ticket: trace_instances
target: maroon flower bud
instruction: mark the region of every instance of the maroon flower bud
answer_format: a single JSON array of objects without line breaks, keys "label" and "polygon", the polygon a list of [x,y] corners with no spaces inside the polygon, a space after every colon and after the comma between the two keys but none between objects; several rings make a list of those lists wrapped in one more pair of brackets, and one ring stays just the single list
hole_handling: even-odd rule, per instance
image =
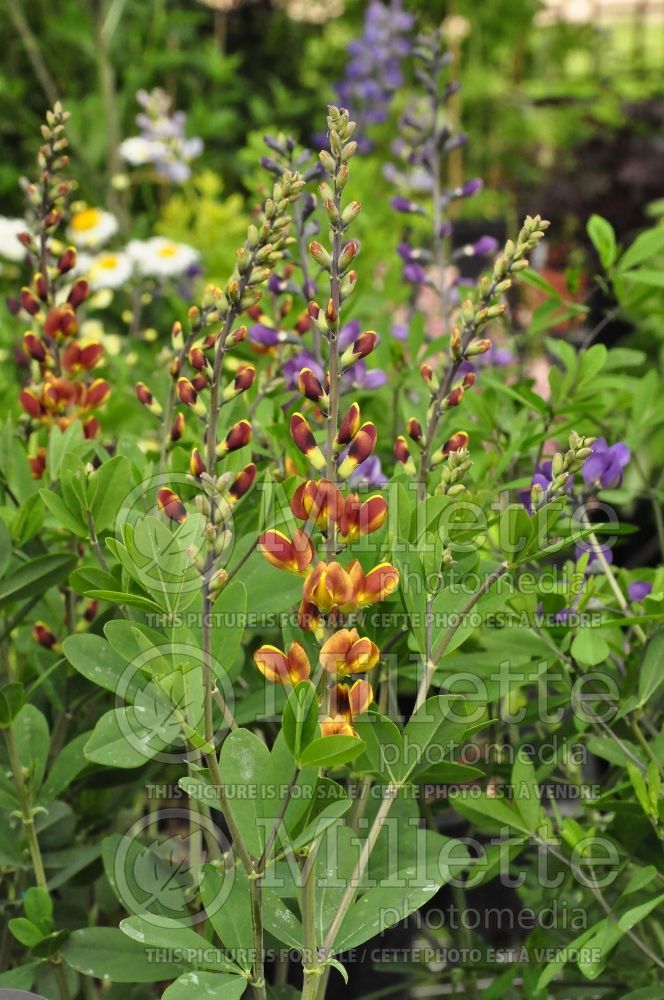
[{"label": "maroon flower bud", "polygon": [[75,282],[70,291],[68,297],[68,301],[74,310],[78,308],[88,296],[89,286],[87,281],[83,279],[80,279]]},{"label": "maroon flower bud", "polygon": [[410,418],[407,422],[407,432],[409,437],[416,443],[422,439],[423,435],[423,431],[420,422],[415,418]]},{"label": "maroon flower bud", "polygon": [[464,449],[467,447],[469,439],[468,433],[464,431],[458,431],[450,437],[444,445],[442,450],[444,455]]},{"label": "maroon flower bud", "polygon": [[33,638],[43,647],[50,650],[56,645],[58,640],[50,628],[40,621],[38,621],[33,628],[32,633]]},{"label": "maroon flower bud", "polygon": [[198,371],[202,371],[208,367],[208,361],[203,351],[200,346],[192,346],[189,351],[188,360],[192,367]]},{"label": "maroon flower bud", "polygon": [[179,321],[175,321],[171,329],[171,340],[174,350],[181,351],[184,345],[184,338],[182,325]]},{"label": "maroon flower bud", "polygon": [[192,475],[198,478],[207,470],[202,455],[198,449],[193,449],[190,458],[189,468]]},{"label": "maroon flower bud", "polygon": [[464,388],[468,388],[472,387],[475,383],[477,377],[475,372],[467,372],[464,376],[462,384]]},{"label": "maroon flower bud", "polygon": [[90,600],[87,605],[84,611],[84,617],[85,621],[89,622],[93,621],[97,614],[98,608],[98,600]]},{"label": "maroon flower bud", "polygon": [[245,325],[241,325],[234,330],[231,334],[228,341],[229,345],[234,345],[240,343],[246,339],[247,335],[247,328]]},{"label": "maroon flower bud", "polygon": [[345,445],[350,443],[360,427],[361,414],[358,402],[353,402],[349,407],[342,420],[335,440],[335,451],[341,451]]},{"label": "maroon flower bud", "polygon": [[464,387],[461,385],[454,388],[448,395],[444,401],[443,408],[450,408],[455,407],[460,404],[464,394]]},{"label": "maroon flower bud", "polygon": [[40,300],[44,303],[48,301],[48,284],[43,274],[37,273],[34,277],[34,284],[35,290]]},{"label": "maroon flower bud", "polygon": [[296,413],[291,417],[290,426],[290,430],[291,436],[295,444],[317,470],[322,471],[326,466],[326,461],[322,452],[316,443],[312,430],[305,418],[300,413]]},{"label": "maroon flower bud", "polygon": [[395,457],[400,463],[405,464],[410,460],[410,453],[407,441],[402,435],[396,438],[394,443],[393,452]]},{"label": "maroon flower bud", "polygon": [[41,307],[39,301],[28,287],[23,287],[20,292],[20,299],[21,307],[28,313],[33,316],[38,314]]},{"label": "maroon flower bud", "polygon": [[60,274],[68,273],[75,266],[77,258],[77,254],[74,247],[69,247],[60,257],[57,262],[57,267]]},{"label": "maroon flower bud", "polygon": [[257,469],[255,463],[250,463],[240,472],[232,484],[229,490],[229,501],[234,502],[240,499],[250,490],[255,480]]},{"label": "maroon flower bud", "polygon": [[168,518],[178,523],[184,522],[188,516],[185,508],[181,500],[175,492],[169,488],[165,487],[158,490],[157,499],[158,508],[163,511]]},{"label": "maroon flower bud", "polygon": [[251,424],[248,420],[244,419],[234,424],[224,439],[217,447],[216,454],[220,458],[249,444],[252,438],[252,428]]},{"label": "maroon flower bud", "polygon": [[173,443],[181,439],[185,426],[185,420],[182,412],[177,412],[170,431],[170,439]]},{"label": "maroon flower bud", "polygon": [[423,363],[420,368],[420,373],[423,380],[430,383],[433,379],[433,369],[431,365],[427,363]]},{"label": "maroon flower bud", "polygon": [[319,380],[310,368],[303,368],[300,373],[298,379],[298,387],[305,397],[320,407],[325,411],[327,410],[327,396]]},{"label": "maroon flower bud", "polygon": [[41,340],[32,332],[25,332],[23,339],[23,343],[26,353],[33,359],[41,363],[45,360],[47,355],[45,346]]},{"label": "maroon flower bud", "polygon": [[42,416],[43,410],[41,403],[32,390],[24,390],[20,393],[19,398],[20,404],[30,417],[37,419]]},{"label": "maroon flower bud", "polygon": [[376,426],[370,422],[366,422],[360,428],[351,443],[346,457],[338,467],[338,475],[343,479],[348,478],[359,464],[366,460],[373,452],[377,438]]}]

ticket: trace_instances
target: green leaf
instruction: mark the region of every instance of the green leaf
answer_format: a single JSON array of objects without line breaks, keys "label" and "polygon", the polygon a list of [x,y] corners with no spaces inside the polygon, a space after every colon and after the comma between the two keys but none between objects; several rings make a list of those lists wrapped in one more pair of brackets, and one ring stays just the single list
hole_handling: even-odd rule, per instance
[{"label": "green leaf", "polygon": [[248,601],[247,590],[243,583],[234,581],[223,589],[214,603],[212,612],[215,624],[212,635],[213,670],[217,674],[222,671],[221,679],[224,680],[237,657],[240,650],[244,633],[244,626]]},{"label": "green leaf", "polygon": [[62,749],[53,763],[40,791],[39,802],[43,803],[56,798],[64,791],[87,765],[87,761],[84,754],[84,748],[92,733],[86,732],[74,738]]},{"label": "green leaf", "polygon": [[123,919],[120,923],[120,930],[132,940],[156,948],[163,948],[175,951],[183,949],[201,957],[186,960],[188,963],[197,967],[213,968],[221,972],[230,972],[235,975],[239,971],[237,966],[219,950],[212,946],[191,927],[179,921],[161,916],[157,918],[152,915],[147,917],[136,915]]},{"label": "green leaf", "polygon": [[33,985],[38,970],[41,964],[40,962],[32,962],[24,964],[0,974],[0,988],[4,989],[23,990],[30,990]]},{"label": "green leaf", "polygon": [[318,729],[318,703],[316,689],[310,681],[303,681],[296,685],[289,694],[283,713],[282,726],[285,741],[296,759],[299,759],[302,752],[313,740]]},{"label": "green leaf", "polygon": [[[585,948],[581,951],[578,963],[579,969],[586,978],[593,980],[599,976],[603,969],[606,958],[611,950],[617,945],[624,935],[664,902],[664,894],[660,894],[643,903],[628,910],[615,919],[601,921],[596,927],[594,935],[587,939]],[[600,953],[600,958],[594,958],[598,949]]]},{"label": "green leaf", "polygon": [[162,995],[162,1000],[190,1000],[194,997],[198,1000],[240,1000],[247,989],[247,980],[242,977],[198,971],[192,971],[182,974]]},{"label": "green leaf", "polygon": [[591,666],[606,662],[610,651],[608,644],[595,628],[582,627],[577,633],[572,642],[570,651],[573,657],[581,664]]},{"label": "green leaf", "polygon": [[452,790],[449,796],[450,803],[456,811],[482,829],[494,829],[496,825],[500,827],[508,826],[526,834],[531,833],[529,825],[515,807],[504,799],[490,797],[485,793],[466,797],[462,791]]},{"label": "green leaf", "polygon": [[403,733],[402,757],[395,768],[398,780],[403,783],[411,779],[420,770],[429,768],[447,758],[468,727],[464,698],[460,696],[441,695],[428,699],[412,716]]},{"label": "green leaf", "polygon": [[608,270],[615,263],[618,248],[614,229],[608,221],[600,216],[593,214],[587,224],[587,231],[592,243],[596,249],[603,267]]},{"label": "green leaf", "polygon": [[110,710],[101,716],[85,745],[84,751],[86,759],[104,766],[132,769],[143,765],[169,744],[161,740],[158,724],[156,728],[153,720],[147,725],[138,717],[133,707]]},{"label": "green leaf", "polygon": [[21,709],[12,722],[11,729],[16,746],[17,754],[23,768],[29,770],[29,789],[34,793],[40,788],[43,778],[47,762],[50,743],[50,735],[47,721],[44,715],[34,705],[26,704]]},{"label": "green leaf", "polygon": [[3,728],[9,726],[25,702],[25,691],[22,684],[18,682],[10,682],[3,684],[0,688],[0,727]]},{"label": "green leaf", "polygon": [[511,504],[500,514],[499,529],[499,542],[501,550],[507,557],[510,563],[517,564],[523,560],[530,547],[534,532],[534,527],[532,519],[526,511],[522,504]]},{"label": "green leaf", "polygon": [[639,234],[630,246],[621,257],[619,263],[619,271],[625,271],[638,265],[664,251],[664,226],[659,226]]},{"label": "green leaf", "polygon": [[396,781],[395,773],[398,769],[397,762],[401,760],[403,753],[402,734],[396,725],[388,718],[373,712],[368,712],[355,720],[354,724],[358,734],[365,744],[365,758],[372,771],[391,781]]},{"label": "green leaf", "polygon": [[364,751],[365,745],[361,740],[355,737],[336,734],[315,740],[306,747],[300,759],[300,763],[304,766],[315,766],[319,768],[327,768],[339,766],[352,760]]},{"label": "green leaf", "polygon": [[64,581],[77,562],[76,556],[64,554],[51,554],[39,556],[25,563],[0,581],[0,609],[8,604],[22,599],[40,596],[52,587],[57,586]]},{"label": "green leaf", "polygon": [[536,778],[535,769],[532,762],[523,753],[518,752],[512,771],[513,801],[528,828],[532,832],[536,831],[542,819],[539,790]]},{"label": "green leaf", "polygon": [[249,730],[240,728],[232,732],[223,743],[219,763],[222,778],[227,797],[228,808],[240,831],[250,855],[259,856],[263,851],[265,834],[263,821],[262,795],[270,765],[270,753],[265,744]]},{"label": "green leaf", "polygon": [[108,601],[114,604],[140,608],[142,610],[159,613],[163,610],[160,605],[145,596],[128,592],[103,589],[92,589],[85,591],[85,595],[91,599]]},{"label": "green leaf", "polygon": [[26,918],[21,917],[8,920],[8,926],[13,936],[22,944],[26,947],[31,949],[42,940],[45,935],[36,925]]},{"label": "green leaf", "polygon": [[166,963],[155,960],[154,952],[141,944],[130,939],[117,928],[97,927],[74,931],[61,947],[62,958],[70,966],[85,975],[120,983],[150,983],[173,979],[179,976],[186,968],[182,963]]},{"label": "green leaf", "polygon": [[251,955],[253,944],[253,935],[250,890],[248,876],[241,865],[226,871],[212,865],[208,864],[203,867],[200,888],[201,897],[209,920],[224,947],[232,954],[239,965],[247,970],[252,966]]},{"label": "green leaf", "polygon": [[43,934],[50,934],[53,930],[53,904],[48,892],[43,888],[34,886],[28,889],[25,894],[23,901],[23,907],[27,918],[40,929]]},{"label": "green leaf", "polygon": [[91,474],[88,480],[88,495],[94,526],[97,533],[104,531],[112,526],[122,502],[127,496],[134,483],[131,464],[125,456],[117,455],[103,462],[101,466]]},{"label": "green leaf", "polygon": [[643,707],[657,690],[664,679],[664,671],[662,667],[664,660],[664,631],[657,633],[650,639],[639,672],[638,693],[639,707]]},{"label": "green leaf", "polygon": [[78,634],[69,636],[63,641],[63,652],[74,668],[89,681],[115,694],[120,691],[123,674],[127,671],[127,663],[123,661],[103,637],[93,634]]},{"label": "green leaf", "polygon": [[42,489],[40,492],[41,499],[48,510],[64,528],[81,538],[88,538],[88,529],[81,517],[78,509],[74,510],[69,506],[65,502],[61,497],[51,490]]}]

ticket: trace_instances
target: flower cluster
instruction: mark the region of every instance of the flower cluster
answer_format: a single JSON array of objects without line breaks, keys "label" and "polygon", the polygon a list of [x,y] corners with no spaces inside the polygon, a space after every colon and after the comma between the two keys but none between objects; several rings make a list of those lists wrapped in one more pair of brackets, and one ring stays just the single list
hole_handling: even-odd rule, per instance
[{"label": "flower cluster", "polygon": [[413,15],[403,10],[401,0],[392,0],[386,5],[377,0],[371,0],[366,10],[362,35],[348,46],[349,59],[343,80],[337,84],[337,92],[341,103],[348,107],[359,123],[360,150],[370,149],[370,143],[366,133],[367,127],[385,120],[392,98],[403,82],[402,61],[410,54],[412,43],[409,35],[414,23]]},{"label": "flower cluster", "polygon": [[[389,562],[380,562],[367,571],[356,557],[344,563],[338,558],[343,551],[384,524],[388,511],[386,499],[379,494],[362,497],[355,493],[343,494],[338,484],[348,480],[373,453],[378,435],[374,423],[362,420],[359,404],[354,400],[339,421],[339,399],[344,377],[351,367],[371,353],[376,343],[376,334],[370,331],[342,340],[341,308],[354,289],[357,276],[351,268],[359,247],[345,236],[360,207],[356,202],[343,203],[343,192],[349,177],[348,163],[358,147],[353,137],[356,127],[346,111],[331,107],[328,118],[330,152],[324,151],[319,156],[328,179],[319,186],[331,230],[329,250],[316,240],[310,244],[310,255],[329,276],[330,294],[326,307],[312,301],[309,313],[327,347],[329,366],[325,373],[306,367],[299,372],[298,386],[304,397],[312,403],[327,425],[326,443],[321,446],[308,419],[300,412],[292,413],[289,430],[294,444],[321,478],[302,481],[289,502],[293,516],[304,524],[290,536],[276,529],[263,532],[258,544],[268,562],[277,568],[300,575],[304,580],[297,621],[302,631],[311,633],[320,646],[319,661],[323,673],[335,681],[324,697],[326,706],[321,725],[323,735],[354,735],[353,718],[367,709],[373,698],[371,683],[362,678],[350,686],[342,682],[348,677],[369,672],[379,661],[379,650],[373,641],[348,625],[347,617],[390,596],[399,584],[399,573]],[[272,645],[261,646],[254,654],[255,663],[269,681],[292,684],[311,678],[312,666],[303,645],[294,640],[286,652]]]},{"label": "flower cluster", "polygon": [[[299,195],[304,182],[297,173],[286,172],[274,185],[271,197],[266,200],[260,225],[250,225],[246,243],[237,252],[236,268],[223,289],[209,286],[202,306],[189,309],[189,329],[186,338],[180,322],[175,324],[172,333],[174,355],[171,367],[171,386],[165,409],[143,381],[136,386],[137,399],[162,423],[161,467],[163,471],[169,445],[181,439],[184,429],[184,412],[175,408],[180,403],[198,418],[204,429],[202,446],[192,449],[189,471],[204,491],[195,498],[196,509],[206,518],[205,551],[194,553],[194,562],[204,581],[207,597],[213,600],[227,581],[226,570],[217,568],[232,539],[229,515],[233,505],[251,489],[256,476],[256,465],[251,461],[238,474],[217,472],[218,461],[250,444],[253,432],[251,422],[245,418],[234,422],[223,438],[219,437],[220,410],[253,386],[256,372],[254,365],[242,363],[236,365],[226,386],[221,385],[228,351],[245,340],[248,329],[243,325],[234,327],[237,317],[257,304],[261,296],[260,286],[268,280],[276,263],[282,259],[290,224],[289,208]],[[182,522],[188,517],[185,505],[174,489],[164,486],[158,492],[158,506],[171,521]]]},{"label": "flower cluster", "polygon": [[429,395],[426,429],[414,418],[409,421],[409,436],[420,451],[420,460],[417,469],[410,456],[410,449],[405,437],[399,437],[395,445],[395,456],[412,475],[416,470],[420,495],[424,497],[428,473],[452,454],[464,450],[468,440],[465,434],[461,440],[456,436],[439,450],[435,450],[436,437],[440,419],[445,412],[460,405],[466,392],[476,383],[476,373],[463,369],[468,360],[485,353],[492,348],[492,340],[480,336],[491,321],[502,315],[506,307],[502,299],[512,284],[514,275],[528,266],[527,256],[544,236],[549,223],[537,216],[527,216],[515,242],[508,239],[502,254],[497,257],[490,276],[486,275],[478,283],[477,298],[463,301],[453,322],[449,343],[449,358],[444,371],[440,376],[429,363],[424,363],[419,370]]},{"label": "flower cluster", "polygon": [[186,114],[182,111],[173,111],[171,99],[163,89],[156,88],[151,91],[138,90],[136,98],[143,111],[137,115],[136,122],[140,130],[139,134],[123,141],[119,148],[120,155],[132,167],[151,165],[159,177],[172,183],[183,184],[191,175],[191,162],[203,152],[203,140],[199,137],[186,137]]},{"label": "flower cluster", "polygon": [[[9,302],[13,312],[30,320],[30,329],[23,334],[23,349],[29,363],[29,381],[19,395],[30,431],[57,426],[63,431],[75,420],[80,420],[86,438],[94,438],[100,429],[96,413],[110,395],[110,385],[105,379],[93,377],[92,372],[102,361],[103,347],[98,341],[78,338],[80,324],[78,312],[89,294],[86,280],[70,278],[76,267],[77,255],[75,248],[62,246],[57,239],[57,231],[64,218],[73,184],[62,175],[68,163],[65,129],[68,115],[58,103],[48,114],[42,129],[44,142],[38,154],[39,180],[25,185],[28,206],[29,230],[20,233],[18,237],[30,264],[32,275],[30,285],[23,286],[17,299]],[[36,450],[30,460],[33,473],[37,478],[43,474],[46,451],[35,435]]]}]

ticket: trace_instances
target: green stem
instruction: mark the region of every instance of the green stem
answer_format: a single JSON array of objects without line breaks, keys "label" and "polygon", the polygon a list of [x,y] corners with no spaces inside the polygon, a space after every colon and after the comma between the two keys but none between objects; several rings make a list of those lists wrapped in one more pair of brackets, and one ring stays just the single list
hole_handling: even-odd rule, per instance
[{"label": "green stem", "polygon": [[24,780],[22,767],[11,727],[5,727],[4,732],[9,758],[20,806],[22,821],[30,852],[36,885],[48,892],[47,883],[40,849],[34,825],[34,819],[27,788]]},{"label": "green stem", "polygon": [[315,1000],[320,986],[323,967],[319,965],[316,936],[315,917],[316,877],[316,867],[317,847],[312,847],[306,857],[302,859],[301,870],[303,878],[301,898],[301,906],[304,941],[303,963],[304,973],[302,995],[302,1000]]}]

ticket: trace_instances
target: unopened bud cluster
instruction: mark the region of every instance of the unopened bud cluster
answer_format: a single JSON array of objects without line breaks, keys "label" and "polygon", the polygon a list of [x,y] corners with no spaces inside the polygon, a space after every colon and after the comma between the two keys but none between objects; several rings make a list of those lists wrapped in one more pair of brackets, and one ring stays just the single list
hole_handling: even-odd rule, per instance
[{"label": "unopened bud cluster", "polygon": [[572,430],[569,439],[569,449],[565,452],[557,452],[553,455],[551,463],[551,482],[547,489],[535,482],[531,489],[531,507],[533,511],[563,492],[570,477],[581,469],[585,461],[592,454],[592,445],[596,442],[596,437],[585,437]]}]

